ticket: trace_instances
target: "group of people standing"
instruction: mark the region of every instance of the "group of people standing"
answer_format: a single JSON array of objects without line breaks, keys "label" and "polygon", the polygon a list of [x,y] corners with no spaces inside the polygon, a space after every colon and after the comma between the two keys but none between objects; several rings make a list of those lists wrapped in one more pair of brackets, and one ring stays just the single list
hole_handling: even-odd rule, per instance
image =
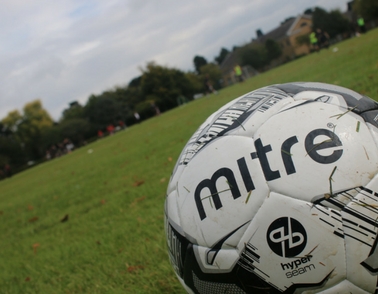
[{"label": "group of people standing", "polygon": [[[330,44],[330,38],[327,32],[323,31],[319,28],[317,28],[317,29],[311,32],[309,36],[311,46],[314,51],[318,51],[324,48],[328,48]],[[358,36],[366,32],[365,23],[364,19],[362,17],[358,17],[357,20],[357,28],[356,35]]]},{"label": "group of people standing", "polygon": [[318,51],[324,48],[328,48],[329,46],[329,36],[327,32],[325,32],[318,28],[309,35],[311,45],[314,51]]},{"label": "group of people standing", "polygon": [[73,143],[70,139],[66,138],[61,142],[56,144],[52,144],[48,150],[46,150],[46,159],[48,160],[59,157],[63,155],[67,154],[71,152],[75,149],[75,147]]},{"label": "group of people standing", "polygon": [[[211,80],[209,74],[207,74],[205,75],[204,84],[205,94],[208,95],[213,93],[216,94],[218,93],[214,88]],[[234,76],[237,82],[243,82],[244,80],[242,67],[241,66],[237,64],[233,69]]]}]

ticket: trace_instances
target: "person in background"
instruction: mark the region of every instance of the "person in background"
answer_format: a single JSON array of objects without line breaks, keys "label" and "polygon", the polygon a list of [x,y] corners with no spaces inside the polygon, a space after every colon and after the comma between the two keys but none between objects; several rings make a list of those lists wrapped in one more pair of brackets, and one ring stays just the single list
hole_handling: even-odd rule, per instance
[{"label": "person in background", "polygon": [[357,19],[357,23],[359,28],[359,32],[362,34],[366,32],[366,29],[364,20],[361,16]]},{"label": "person in background", "polygon": [[206,95],[213,93],[217,94],[217,92],[213,87],[212,83],[208,74],[206,74],[205,79],[204,85],[205,87]]},{"label": "person in background", "polygon": [[244,78],[243,80],[242,69],[239,65],[236,65],[234,68],[235,75],[237,79],[239,82],[243,82]]},{"label": "person in background", "polygon": [[314,51],[318,51],[319,49],[318,45],[318,41],[315,31],[313,31],[309,36],[311,46]]},{"label": "person in background", "polygon": [[108,134],[111,135],[113,134],[115,129],[113,125],[114,124],[109,124],[106,129],[107,129]]},{"label": "person in background", "polygon": [[316,36],[319,50],[320,49],[327,48],[328,50],[329,44],[329,36],[327,32],[323,31],[319,28],[316,31]]},{"label": "person in background", "polygon": [[134,112],[134,116],[137,122],[141,121],[140,120],[140,116],[138,112]]}]

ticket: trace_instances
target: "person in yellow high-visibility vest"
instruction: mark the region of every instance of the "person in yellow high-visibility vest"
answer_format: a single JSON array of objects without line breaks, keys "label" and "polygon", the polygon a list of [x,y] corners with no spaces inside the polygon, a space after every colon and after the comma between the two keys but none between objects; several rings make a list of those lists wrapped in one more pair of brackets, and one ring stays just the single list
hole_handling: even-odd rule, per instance
[{"label": "person in yellow high-visibility vest", "polygon": [[366,31],[364,19],[361,17],[360,16],[357,20],[357,23],[359,27],[360,31],[360,33],[365,33]]},{"label": "person in yellow high-visibility vest", "polygon": [[234,70],[236,77],[239,82],[242,82],[243,81],[242,70],[240,66],[238,65],[237,64],[234,68]]},{"label": "person in yellow high-visibility vest", "polygon": [[315,31],[313,31],[309,36],[311,47],[312,45],[313,50],[314,50],[318,51],[319,47],[318,49],[318,41]]}]

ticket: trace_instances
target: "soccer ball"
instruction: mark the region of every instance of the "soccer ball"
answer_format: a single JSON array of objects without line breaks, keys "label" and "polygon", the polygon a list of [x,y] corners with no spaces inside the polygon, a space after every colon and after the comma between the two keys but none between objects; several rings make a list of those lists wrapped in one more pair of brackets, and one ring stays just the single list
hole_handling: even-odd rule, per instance
[{"label": "soccer ball", "polygon": [[299,82],[268,86],[248,93],[232,101],[210,116],[193,135],[184,148],[175,167],[168,186],[165,207],[165,229],[170,261],[180,282],[189,293],[373,293],[377,286],[378,262],[378,175],[378,104],[371,99],[346,88],[322,83]]}]

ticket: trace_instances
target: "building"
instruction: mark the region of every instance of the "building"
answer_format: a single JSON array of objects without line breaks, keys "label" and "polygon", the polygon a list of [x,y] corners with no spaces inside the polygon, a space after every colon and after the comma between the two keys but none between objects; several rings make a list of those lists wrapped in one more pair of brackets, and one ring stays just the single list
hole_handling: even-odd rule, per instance
[{"label": "building", "polygon": [[251,42],[257,42],[263,44],[269,39],[273,40],[279,44],[282,51],[282,55],[276,63],[280,63],[291,60],[295,59],[297,56],[301,56],[310,53],[310,47],[306,44],[300,44],[297,39],[297,38],[302,36],[306,36],[310,34],[312,30],[312,19],[311,15],[302,14],[296,17],[289,18],[282,23],[276,28],[264,35],[264,34],[257,37],[257,39]]},{"label": "building", "polygon": [[[298,38],[302,36],[308,36],[312,30],[312,20],[311,15],[304,14],[296,17],[289,18],[282,23],[276,28],[264,35],[261,30],[257,30],[257,34],[256,39],[253,39],[251,43],[244,45],[249,46],[257,43],[260,44],[264,44],[268,39],[273,40],[278,43],[282,51],[282,55],[277,59],[272,61],[269,68],[274,67],[285,62],[292,60],[299,56],[305,55],[311,52],[308,44],[298,42]],[[232,84],[236,82],[233,70],[236,65],[240,63],[240,49],[236,49],[227,56],[220,66],[222,73],[224,86]],[[256,74],[257,74],[257,71],[249,66],[243,66],[243,75],[247,78]]]}]

